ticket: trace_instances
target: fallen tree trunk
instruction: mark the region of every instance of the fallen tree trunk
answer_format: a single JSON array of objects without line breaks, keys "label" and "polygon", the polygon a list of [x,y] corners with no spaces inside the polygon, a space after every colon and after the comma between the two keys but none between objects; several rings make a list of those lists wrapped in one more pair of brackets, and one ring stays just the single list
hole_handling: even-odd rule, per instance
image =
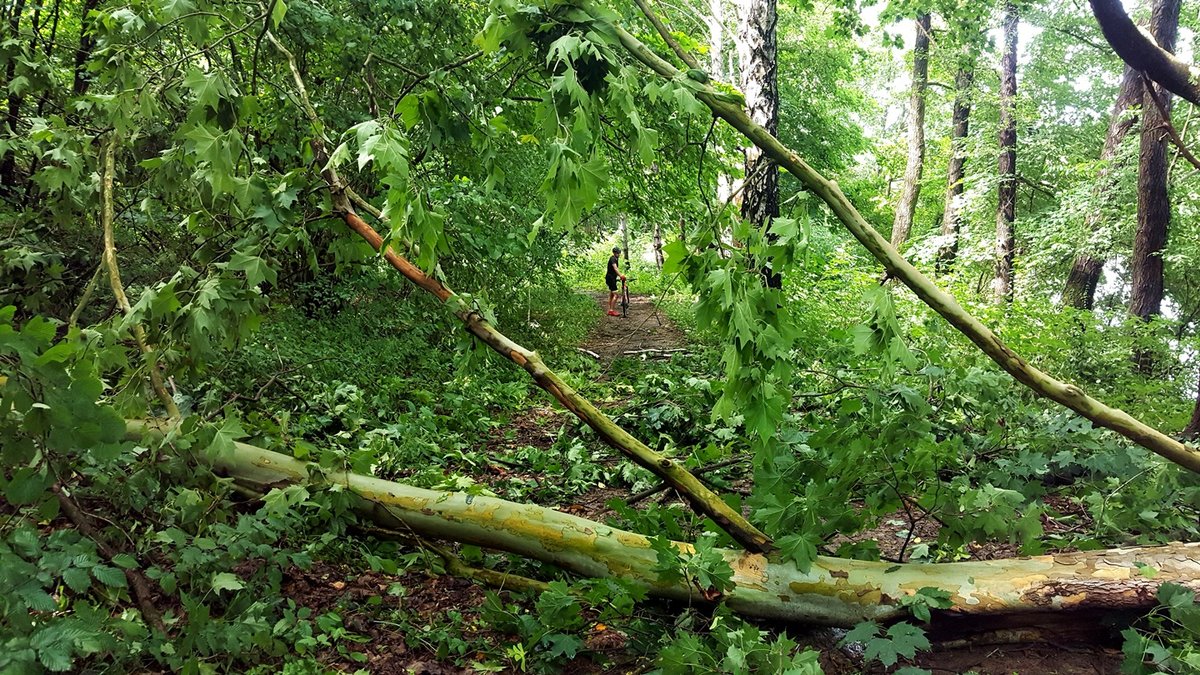
[{"label": "fallen tree trunk", "polygon": [[[897,564],[819,557],[806,574],[775,556],[724,549],[719,551],[732,570],[735,587],[721,598],[731,609],[746,616],[849,627],[861,621],[898,619],[908,614],[902,600],[929,586],[950,592],[952,605],[944,615],[1013,615],[1026,613],[1044,620],[1045,614],[1082,610],[1142,610],[1156,605],[1155,592],[1162,582],[1178,583],[1200,591],[1200,544],[1174,544],[1169,546],[1058,554],[1018,559],[936,564]],[[319,479],[327,485],[338,485],[359,497],[358,512],[379,526],[424,537],[472,544],[536,559],[587,577],[617,577],[641,584],[654,596],[690,602],[706,602],[713,597],[687,582],[662,583],[654,569],[658,558],[646,536],[536,505],[520,504],[496,498],[428,490],[347,472],[310,475],[306,462],[247,444],[235,443],[233,452],[211,460],[215,469],[260,494],[279,486]],[[132,437],[169,435],[170,427],[132,420],[127,427]],[[675,542],[682,555],[693,551],[691,544]]]},{"label": "fallen tree trunk", "polygon": [[[1098,425],[1112,430],[1169,460],[1196,472],[1200,472],[1200,451],[1173,438],[1118,409],[1089,396],[1077,385],[1060,381],[1034,367],[1017,354],[986,326],[958,303],[955,297],[940,288],[899,253],[862,215],[834,182],[827,179],[760,125],[751,120],[745,109],[707,84],[695,91],[695,96],[711,110],[714,116],[724,120],[800,181],[810,191],[821,198],[854,237],[882,264],[890,275],[900,280],[920,299],[970,340],[985,354],[1017,380],[1039,395],[1065,406]],[[596,27],[610,34],[638,61],[663,78],[672,79],[683,77],[676,67],[659,56],[625,29],[593,10],[591,16]]]}]

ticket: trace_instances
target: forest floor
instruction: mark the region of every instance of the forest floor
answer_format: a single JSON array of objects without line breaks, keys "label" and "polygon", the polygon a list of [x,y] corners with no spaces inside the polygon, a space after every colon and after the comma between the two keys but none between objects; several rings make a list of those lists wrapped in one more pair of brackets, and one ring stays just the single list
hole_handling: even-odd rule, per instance
[{"label": "forest floor", "polygon": [[[582,345],[582,349],[597,355],[604,364],[623,356],[651,356],[668,354],[673,350],[684,349],[686,342],[685,335],[655,304],[651,295],[631,295],[627,314],[622,317],[603,316]],[[602,309],[607,309],[608,293],[592,294]]]},{"label": "forest floor", "polygon": [[[340,613],[348,629],[370,640],[324,652],[321,660],[350,670],[364,666],[372,673],[465,674],[479,671],[454,665],[454,659],[484,658],[484,653],[438,654],[439,633],[458,630],[463,648],[483,643],[496,648],[516,639],[493,631],[479,615],[486,589],[470,581],[450,576],[433,576],[416,568],[400,576],[357,571],[347,565],[319,563],[309,570],[293,570],[284,583],[284,593],[318,615],[328,612]],[[981,675],[1114,675],[1120,672],[1121,653],[1114,642],[1066,638],[991,645],[988,638],[1013,639],[1014,632],[998,627],[994,632],[938,644],[909,664],[935,673],[977,673]],[[625,317],[603,316],[579,347],[601,361],[601,378],[618,358],[664,359],[686,348],[686,334],[657,308],[651,296],[635,295]],[[513,416],[507,425],[494,430],[487,444],[487,456],[501,457],[521,446],[549,449],[570,420],[562,411],[550,405],[537,405]],[[562,672],[593,674],[641,673],[652,669],[654,663],[628,649],[627,638],[618,631],[598,632],[593,629],[585,637],[586,649],[608,661],[605,665],[583,655],[564,665]],[[844,631],[796,626],[764,625],[769,629],[785,629],[799,644],[820,650],[823,670],[830,675],[888,672],[877,664],[864,670],[860,659],[837,643]],[[876,539],[884,556],[906,558],[914,542],[936,540],[939,524],[915,514],[898,513],[872,530],[857,534],[853,540]],[[608,500],[630,498],[627,488],[605,487],[591,490],[556,508],[582,517],[605,520]],[[1019,556],[1016,545],[992,544],[969,551],[976,560]],[[404,610],[405,626],[375,619],[382,609]],[[503,466],[493,466],[476,479],[486,483],[509,472]],[[601,309],[607,309],[607,292],[592,294]],[[1063,514],[1077,510],[1064,499],[1055,507]],[[673,495],[665,490],[655,498],[669,501]],[[1057,523],[1048,518],[1047,531],[1055,531]],[[453,617],[454,628],[447,627],[447,617]],[[353,651],[361,654],[355,659],[348,658]]]}]

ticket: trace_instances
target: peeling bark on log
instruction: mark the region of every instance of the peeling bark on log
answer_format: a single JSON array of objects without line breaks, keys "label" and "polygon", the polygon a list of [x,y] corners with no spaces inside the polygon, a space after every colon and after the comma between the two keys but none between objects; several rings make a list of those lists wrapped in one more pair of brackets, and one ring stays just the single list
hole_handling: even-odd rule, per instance
[{"label": "peeling bark on log", "polygon": [[[1030,365],[981,322],[962,307],[952,295],[941,289],[897,251],[862,215],[834,182],[827,179],[771,134],[751,120],[742,107],[724,100],[716,90],[708,88],[696,92],[696,96],[718,116],[761,148],[825,203],[853,236],[884,266],[888,273],[909,287],[915,295],[974,343],[980,350],[1016,379],[1036,393],[1076,412],[1099,426],[1110,429],[1169,460],[1193,471],[1200,472],[1200,451],[1173,438],[1120,410],[1089,396],[1078,386],[1058,380]],[[661,77],[672,79],[679,75],[678,69],[660,57],[622,27],[593,14],[596,24],[609,31],[633,57]]]},{"label": "peeling bark on log", "polygon": [[[719,551],[733,571],[734,588],[722,598],[731,609],[746,616],[849,627],[860,621],[901,619],[907,612],[900,601],[927,586],[949,591],[953,605],[939,616],[998,616],[1028,614],[1034,617],[1077,611],[1145,610],[1155,605],[1157,587],[1167,581],[1200,590],[1200,544],[1175,544],[1166,546],[1038,556],[1018,559],[936,564],[895,564],[820,557],[806,574],[778,557],[726,549]],[[488,497],[428,490],[351,473],[335,472],[315,477],[328,485],[338,485],[359,497],[358,511],[381,527],[500,550],[546,562],[588,577],[619,577],[643,585],[655,596],[689,602],[712,600],[689,583],[662,583],[653,569],[658,561],[647,537],[547,508]],[[233,453],[211,460],[215,469],[256,492],[312,479],[305,462],[247,444],[235,443]],[[132,420],[128,426],[131,437],[170,435],[170,427]],[[680,553],[691,552],[691,544],[675,542]],[[1147,566],[1154,569],[1153,580],[1141,572]]]}]

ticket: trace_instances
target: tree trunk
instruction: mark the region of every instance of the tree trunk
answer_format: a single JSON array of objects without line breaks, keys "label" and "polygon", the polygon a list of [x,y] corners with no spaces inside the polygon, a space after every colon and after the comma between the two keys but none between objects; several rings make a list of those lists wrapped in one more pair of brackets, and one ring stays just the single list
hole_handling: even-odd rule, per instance
[{"label": "tree trunk", "polygon": [[1122,0],[1089,0],[1094,15],[1107,41],[1120,58],[1135,70],[1146,74],[1168,90],[1195,104],[1200,105],[1200,86],[1193,74],[1193,66],[1177,59],[1172,55],[1174,38],[1169,47],[1152,32],[1153,41],[1147,38],[1146,32],[1138,28],[1125,12]]},{"label": "tree trunk", "polygon": [[[1039,556],[1031,558],[938,564],[897,564],[819,557],[806,574],[778,557],[723,549],[717,551],[733,571],[734,588],[720,596],[731,609],[746,616],[848,627],[865,620],[890,620],[908,615],[902,602],[926,586],[948,591],[953,605],[940,616],[1028,614],[1041,618],[1052,612],[1146,609],[1156,605],[1155,590],[1166,581],[1200,589],[1200,544],[1176,544],[1168,546]],[[213,459],[214,468],[260,494],[283,485],[310,481],[339,486],[358,497],[357,512],[383,527],[427,537],[471,544],[536,559],[584,576],[622,578],[644,587],[653,595],[691,603],[712,601],[715,594],[688,581],[663,582],[656,571],[657,557],[648,537],[543,507],[483,496],[428,490],[342,471],[310,476],[307,462],[236,441],[232,452]],[[142,422],[129,423],[130,437],[161,436],[166,429]],[[675,549],[683,556],[694,552],[692,544],[674,542]],[[1148,566],[1155,574],[1142,573]]]},{"label": "tree trunk", "polygon": [[[1129,310],[1131,314],[1145,320],[1160,313],[1163,293],[1163,262],[1161,254],[1166,242],[1170,219],[1167,167],[1167,139],[1163,128],[1168,121],[1153,100],[1157,94],[1168,112],[1170,108],[1169,94],[1147,80],[1143,80],[1143,120],[1139,157],[1138,186],[1138,223],[1134,241],[1133,255],[1130,262],[1132,282]],[[1173,51],[1177,32],[1181,0],[1154,0],[1149,32],[1164,50]]]},{"label": "tree trunk", "polygon": [[[16,152],[10,148],[3,153],[3,158],[0,162],[0,185],[4,191],[15,193],[17,189],[16,180]],[[16,138],[20,136],[17,129],[19,122],[22,97],[14,93],[9,93],[7,100],[7,113],[5,117],[5,125],[10,136]],[[16,0],[8,24],[8,37],[15,40],[18,36],[20,28],[20,20],[25,4],[25,0]],[[6,82],[11,82],[14,78],[17,59],[13,58],[9,62],[6,69]]]},{"label": "tree trunk", "polygon": [[[1167,138],[1164,128],[1169,122],[1170,94],[1148,79],[1143,79],[1143,121],[1140,143],[1138,181],[1138,219],[1131,259],[1131,293],[1129,308],[1131,314],[1145,321],[1160,314],[1164,288],[1162,253],[1167,241],[1171,212],[1168,188]],[[1168,51],[1174,51],[1182,0],[1154,0],[1149,31],[1161,47]],[[1150,376],[1154,369],[1154,357],[1146,350],[1136,349],[1133,357],[1137,371]],[[1162,110],[1155,100],[1155,96],[1162,104]]]},{"label": "tree trunk", "polygon": [[929,37],[931,17],[929,13],[923,13],[915,20],[915,39],[913,51],[912,85],[909,106],[908,129],[908,155],[900,200],[896,208],[891,237],[891,244],[898,248],[909,238],[921,185],[925,148],[924,131],[925,97],[928,81]]},{"label": "tree trunk", "polygon": [[81,7],[80,28],[80,36],[79,45],[75,55],[72,95],[81,96],[86,93],[90,85],[90,79],[86,71],[86,65],[95,47],[95,38],[92,31],[89,15],[98,5],[99,0],[84,0]]},{"label": "tree trunk", "polygon": [[[776,30],[777,18],[776,0],[739,0],[739,27],[737,43],[741,74],[741,88],[746,100],[746,108],[751,119],[773,135],[778,132],[778,106]],[[779,215],[778,167],[774,161],[764,155],[756,145],[745,148],[745,184],[742,194],[742,217],[761,228],[768,228],[771,221]],[[763,269],[767,287],[778,288],[782,286],[782,275],[775,270]]]},{"label": "tree trunk", "polygon": [[624,213],[618,214],[619,235],[622,241],[622,251],[625,258],[625,267],[628,272],[630,266],[630,242],[628,222],[628,216]]},{"label": "tree trunk", "polygon": [[656,266],[660,271],[664,265],[663,243],[661,226],[659,220],[655,218],[653,228],[653,246]]},{"label": "tree trunk", "polygon": [[1013,293],[1014,226],[1016,205],[1016,141],[1015,102],[1017,91],[1016,67],[1019,18],[1014,0],[1007,0],[1005,4],[1004,33],[1004,45],[1001,65],[999,154],[998,171],[1000,177],[996,223],[995,273],[993,283],[993,293],[998,302],[1010,301]]},{"label": "tree trunk", "polygon": [[1187,426],[1184,430],[1182,435],[1185,439],[1194,440],[1200,437],[1200,385],[1198,385],[1198,389],[1196,401],[1191,418]]},{"label": "tree trunk", "polygon": [[[1101,228],[1114,183],[1113,175],[1121,167],[1112,165],[1122,144],[1138,117],[1129,111],[1141,102],[1142,88],[1139,74],[1126,66],[1117,97],[1111,112],[1105,140],[1100,157],[1101,165],[1094,194],[1101,207],[1087,213],[1084,232],[1093,232]],[[1064,287],[1063,304],[1080,309],[1090,310],[1094,307],[1095,293],[1104,263],[1103,259],[1090,253],[1081,253],[1075,259]]]},{"label": "tree trunk", "polygon": [[948,273],[953,266],[958,251],[958,239],[962,221],[961,204],[964,187],[966,152],[964,145],[968,136],[971,107],[971,90],[974,78],[975,58],[971,52],[971,46],[964,46],[963,62],[957,70],[955,80],[955,97],[952,116],[951,155],[948,163],[946,196],[941,229],[942,244],[939,250],[937,268],[939,273]]},{"label": "tree trunk", "polygon": [[[1083,253],[1076,256],[1065,283],[1063,294],[1063,303],[1074,308],[1091,310],[1094,306],[1095,293],[1101,276],[1104,260],[1087,253]],[[1088,220],[1092,220],[1092,215],[1088,214]]]}]

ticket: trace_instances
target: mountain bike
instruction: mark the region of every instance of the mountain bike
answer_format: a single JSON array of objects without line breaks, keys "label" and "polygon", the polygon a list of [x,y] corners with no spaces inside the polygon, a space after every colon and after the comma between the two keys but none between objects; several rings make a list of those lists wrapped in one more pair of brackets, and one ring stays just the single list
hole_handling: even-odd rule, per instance
[{"label": "mountain bike", "polygon": [[630,299],[628,287],[626,280],[622,278],[621,285],[621,298],[620,302],[621,310],[621,318],[627,318],[627,314],[630,303]]}]

